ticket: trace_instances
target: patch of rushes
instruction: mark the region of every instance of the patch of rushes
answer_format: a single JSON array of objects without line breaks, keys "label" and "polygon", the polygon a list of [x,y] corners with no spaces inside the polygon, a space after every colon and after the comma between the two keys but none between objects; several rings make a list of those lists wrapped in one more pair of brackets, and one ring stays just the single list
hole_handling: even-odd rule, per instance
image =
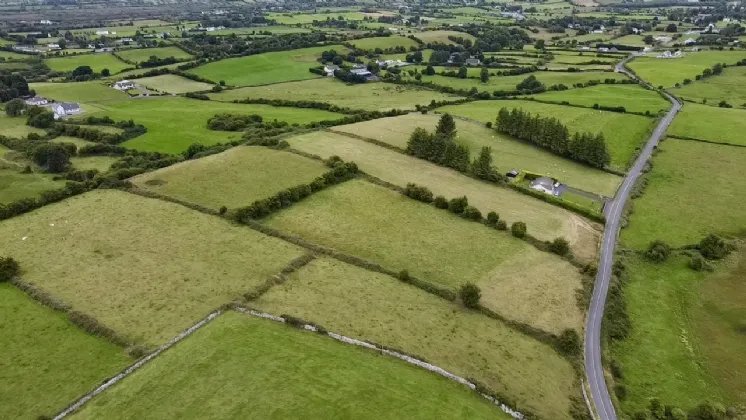
[{"label": "patch of rushes", "polygon": [[315,260],[292,275],[286,283],[272,289],[252,304],[271,313],[289,313],[318,323],[329,329],[354,338],[365,339],[404,351],[462,376],[476,379],[510,400],[508,404],[522,411],[533,411],[548,418],[568,419],[569,396],[573,393],[574,372],[570,364],[549,347],[538,342],[478,313],[444,301],[389,277],[324,258]]}]

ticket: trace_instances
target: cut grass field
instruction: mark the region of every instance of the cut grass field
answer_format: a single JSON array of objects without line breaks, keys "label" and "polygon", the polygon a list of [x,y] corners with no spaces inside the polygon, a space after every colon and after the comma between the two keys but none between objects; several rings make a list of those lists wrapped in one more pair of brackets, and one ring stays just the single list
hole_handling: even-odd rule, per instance
[{"label": "cut grass field", "polygon": [[655,122],[653,118],[636,115],[542,103],[532,101],[516,100],[509,101],[476,101],[460,105],[451,105],[439,108],[438,112],[447,112],[454,115],[483,122],[494,122],[500,108],[520,108],[528,112],[546,117],[553,117],[558,119],[567,126],[571,133],[578,132],[602,132],[605,138],[607,147],[612,157],[610,166],[620,170],[624,170],[644,141],[646,136],[653,127]]},{"label": "cut grass field", "polygon": [[629,112],[638,112],[643,113],[647,111],[654,115],[669,108],[671,104],[654,91],[646,89],[638,85],[604,85],[606,84],[579,89],[573,89],[565,91],[552,91],[530,96],[539,100],[559,103],[565,101],[573,105],[592,107],[596,104],[603,106],[616,107],[623,106]]},{"label": "cut grass field", "polygon": [[44,63],[54,71],[65,72],[71,72],[80,66],[90,66],[94,72],[99,73],[104,69],[108,69],[113,74],[118,73],[127,68],[133,66],[117,58],[108,52],[103,54],[92,54],[55,58],[45,59]]},{"label": "cut grass field", "polygon": [[214,86],[206,83],[194,81],[177,75],[167,74],[157,76],[134,79],[133,82],[142,85],[149,89],[173,94],[177,94],[210,90]]},{"label": "cut grass field", "polygon": [[212,100],[221,101],[227,101],[240,100],[248,98],[257,99],[268,99],[321,101],[348,108],[357,109],[386,111],[392,109],[414,109],[416,105],[428,105],[432,100],[439,101],[455,100],[461,98],[454,95],[449,95],[414,86],[388,84],[384,83],[372,83],[348,85],[334,78],[317,79],[227,90],[220,93],[207,94]]},{"label": "cut grass field", "polygon": [[554,62],[566,64],[579,64],[586,63],[592,61],[599,61],[608,64],[612,64],[619,60],[616,60],[604,57],[599,57],[592,55],[579,55],[559,54],[561,55],[556,55],[553,61]]},{"label": "cut grass field", "polygon": [[458,375],[473,378],[514,399],[520,410],[527,408],[546,418],[568,419],[569,396],[575,393],[575,375],[570,364],[551,349],[499,322],[434,296],[387,276],[328,259],[317,259],[297,271],[282,285],[276,286],[253,303],[257,306],[272,313],[288,313],[319,324],[335,332],[397,348],[419,356]]},{"label": "cut grass field", "polygon": [[339,45],[324,46],[277,52],[271,52],[243,57],[217,61],[189,70],[189,72],[216,82],[223,80],[229,85],[238,86],[251,86],[290,81],[312,79],[319,76],[309,72],[309,68],[318,64],[316,59],[320,57],[322,52],[333,49],[342,54],[348,49]]},{"label": "cut grass field", "polygon": [[150,345],[163,344],[219,306],[246,292],[280,270],[291,260],[303,254],[300,249],[281,241],[175,204],[112,190],[96,190],[5,221],[0,226],[0,237],[7,239],[0,243],[0,254],[16,259],[22,268],[24,280],[34,284],[65,301],[75,309],[88,314],[133,341]]},{"label": "cut grass field", "polygon": [[119,51],[116,54],[126,60],[138,63],[146,62],[151,56],[155,56],[160,59],[163,59],[171,57],[178,59],[191,59],[193,56],[180,48],[173,46],[167,46],[169,47],[136,49],[130,49]]},{"label": "cut grass field", "polygon": [[[530,76],[535,75],[536,79],[548,87],[557,84],[563,84],[570,88],[577,83],[586,83],[593,80],[600,81],[607,79],[623,80],[627,78],[619,73],[607,72],[563,72],[540,71],[532,73],[512,76],[491,76],[487,83],[483,83],[477,78],[459,79],[461,78],[436,75],[431,76],[423,75],[422,82],[431,82],[437,85],[451,87],[455,89],[464,89],[469,90],[476,87],[478,91],[486,91],[491,93],[495,91],[515,91],[517,85]],[[475,68],[472,75],[476,77],[480,70]],[[424,66],[420,70],[424,70]]]},{"label": "cut grass field", "polygon": [[270,19],[274,20],[278,23],[284,25],[309,24],[315,21],[325,21],[328,19],[336,19],[340,16],[349,21],[363,21],[365,14],[358,12],[343,12],[331,11],[326,13],[270,13],[266,16]]},{"label": "cut grass field", "polygon": [[409,50],[410,47],[416,47],[420,45],[417,42],[407,37],[394,35],[387,37],[375,37],[358,39],[348,41],[358,49],[369,50],[374,50],[378,48],[384,50],[400,46]]},{"label": "cut grass field", "polygon": [[685,53],[682,57],[673,59],[659,59],[652,56],[637,57],[626,65],[631,69],[642,79],[654,86],[672,87],[677,83],[682,83],[687,78],[694,81],[696,76],[702,74],[702,71],[718,63],[724,63],[728,65],[732,65],[746,57],[746,51],[701,51]]},{"label": "cut grass field", "polygon": [[336,134],[319,132],[294,137],[287,139],[292,147],[309,153],[326,157],[337,155],[344,159],[356,162],[362,170],[393,184],[403,187],[412,182],[429,187],[436,195],[443,195],[448,199],[466,195],[471,203],[486,215],[490,211],[495,211],[508,223],[522,221],[526,223],[530,234],[544,240],[550,240],[563,235],[571,244],[574,254],[580,259],[590,261],[594,259],[597,251],[598,233],[596,225],[569,211],[506,188],[494,186],[478,181],[454,171],[428,162],[355,139]]},{"label": "cut grass field", "polygon": [[449,36],[453,36],[471,40],[472,42],[477,38],[467,33],[457,31],[445,30],[436,30],[434,31],[427,31],[419,32],[414,35],[421,40],[426,44],[428,43],[432,43],[455,44],[455,42],[449,39]]},{"label": "cut grass field", "polygon": [[696,141],[667,138],[658,148],[658,152],[653,159],[653,169],[648,176],[648,185],[643,196],[634,201],[634,212],[630,218],[629,226],[622,231],[621,238],[626,246],[639,249],[646,248],[651,241],[661,239],[675,247],[696,243],[709,233],[734,234],[741,232],[746,224],[746,213],[736,210],[746,201],[746,181],[740,176],[746,163],[746,148],[711,144]]},{"label": "cut grass field", "polygon": [[0,113],[0,135],[8,137],[21,138],[33,133],[44,136],[46,132],[42,129],[36,128],[26,125],[27,120],[24,116],[18,117],[8,117],[4,111]]},{"label": "cut grass field", "polygon": [[623,382],[628,390],[628,395],[622,404],[623,411],[630,414],[647,407],[650,398],[657,397],[665,404],[669,404],[688,410],[707,400],[730,405],[746,401],[744,374],[741,349],[746,345],[743,335],[738,329],[746,310],[739,296],[743,296],[743,256],[734,258],[712,275],[688,269],[688,257],[674,256],[662,264],[653,264],[638,258],[632,258],[628,263],[629,278],[625,285],[625,295],[632,325],[629,338],[611,345],[611,357],[621,364],[624,374]]},{"label": "cut grass field", "polygon": [[3,355],[0,361],[0,418],[11,419],[30,419],[50,416],[62,409],[72,400],[94,388],[103,380],[111,376],[131,362],[120,347],[86,333],[67,321],[65,315],[42,306],[11,285],[0,283],[0,338],[0,351]]},{"label": "cut grass field", "polygon": [[178,97],[162,98],[153,97],[146,99],[115,102],[99,104],[95,115],[100,116],[107,115],[116,121],[133,119],[136,123],[145,125],[148,129],[147,133],[123,143],[123,146],[140,150],[170,153],[179,153],[185,150],[190,144],[198,142],[208,146],[240,139],[243,133],[208,130],[207,121],[218,113],[249,114],[259,114],[268,122],[276,119],[290,123],[305,124],[316,121],[340,119],[344,115],[321,110],[251,104],[238,104],[196,100]]},{"label": "cut grass field", "polygon": [[301,184],[307,184],[328,170],[322,163],[294,154],[262,147],[239,146],[219,154],[185,162],[135,177],[131,181],[139,187],[218,210],[223,204],[230,209],[250,205],[253,201],[269,197],[283,190]]},{"label": "cut grass field", "polygon": [[64,102],[93,103],[128,100],[129,96],[125,93],[109,87],[99,81],[90,81],[88,82],[64,83],[54,83],[50,82],[40,83],[31,83],[30,88],[35,90],[37,94],[49,99],[53,99],[57,101]]},{"label": "cut grass field", "polygon": [[669,89],[671,93],[685,99],[698,102],[706,101],[711,104],[715,105],[723,100],[736,107],[744,107],[746,104],[746,86],[743,82],[746,77],[746,67],[740,66],[732,66],[724,69],[721,75],[706,78],[678,88]]},{"label": "cut grass field", "polygon": [[[574,298],[577,289],[581,288],[580,275],[575,267],[551,254],[538,252],[534,254],[531,245],[512,237],[509,233],[492,230],[449,213],[410,199],[390,190],[362,181],[350,181],[345,184],[324,190],[294,207],[271,216],[266,221],[267,225],[378,263],[396,271],[407,269],[412,275],[454,290],[467,282],[474,282],[486,290],[483,302],[505,316],[557,333],[566,328],[582,328],[582,319]],[[534,269],[518,273],[513,271],[527,261],[532,261]],[[469,241],[453,241],[459,237],[469,237]],[[479,254],[475,249],[490,250]]]},{"label": "cut grass field", "polygon": [[[503,173],[513,170],[526,170],[554,177],[571,186],[588,191],[612,197],[622,179],[618,176],[562,158],[544,149],[500,134],[482,124],[469,121],[456,120],[457,133],[456,142],[468,147],[472,157],[476,157],[484,146],[491,146],[494,165]],[[333,131],[361,136],[384,142],[405,149],[410,135],[417,126],[434,132],[440,116],[431,114],[409,114],[404,116],[391,117],[347,125],[332,127]]]},{"label": "cut grass field", "polygon": [[77,170],[97,170],[102,173],[107,172],[113,163],[120,159],[119,157],[111,156],[90,156],[86,157],[71,157],[70,160],[73,167]]},{"label": "cut grass field", "polygon": [[690,103],[686,103],[672,123],[668,131],[669,134],[727,144],[746,146],[746,139],[743,138],[743,134],[746,130],[746,110],[723,108]]},{"label": "cut grass field", "polygon": [[231,311],[222,315],[168,352],[89,404],[73,418],[82,419],[94,418],[123,419],[151,417],[178,418],[264,419],[294,417],[298,412],[309,418],[336,418],[389,419],[405,417],[409,419],[451,418],[476,419],[511,419],[496,407],[466,387],[401,361],[367,350],[351,346],[320,335]]},{"label": "cut grass field", "polygon": [[0,205],[4,205],[21,199],[30,198],[38,198],[44,191],[56,189],[64,187],[64,181],[54,181],[50,175],[39,173],[24,174],[20,172],[25,165],[6,164],[2,156],[3,152],[0,148]]}]

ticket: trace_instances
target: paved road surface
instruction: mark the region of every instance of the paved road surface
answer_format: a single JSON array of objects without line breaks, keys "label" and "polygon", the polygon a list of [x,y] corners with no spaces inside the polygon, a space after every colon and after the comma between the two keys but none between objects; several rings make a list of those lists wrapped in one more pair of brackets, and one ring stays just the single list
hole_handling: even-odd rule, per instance
[{"label": "paved road surface", "polygon": [[[624,179],[614,198],[608,202],[604,210],[606,221],[598,270],[587,320],[585,342],[585,370],[593,401],[600,420],[616,420],[617,418],[605,380],[601,359],[601,326],[610,279],[616,241],[618,236],[620,219],[626,202],[633,186],[640,174],[645,163],[649,158],[664,133],[681,107],[680,103],[672,96],[664,94],[674,104],[667,114],[660,122],[648,140],[642,152]],[[617,64],[615,71],[626,74],[637,80],[624,66],[630,57]]]}]

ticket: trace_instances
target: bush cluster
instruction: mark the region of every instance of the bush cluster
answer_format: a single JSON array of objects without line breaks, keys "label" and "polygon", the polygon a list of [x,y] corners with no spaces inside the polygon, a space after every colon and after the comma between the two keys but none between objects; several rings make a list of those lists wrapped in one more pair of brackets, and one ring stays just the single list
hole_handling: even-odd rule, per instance
[{"label": "bush cluster", "polygon": [[702,255],[703,256],[708,259],[715,260],[725,258],[733,249],[724,240],[724,239],[714,234],[711,234],[702,239],[699,245],[699,250]]},{"label": "bush cluster", "polygon": [[334,168],[313,180],[310,184],[304,184],[296,186],[280,192],[274,196],[266,199],[256,201],[249,206],[236,209],[234,217],[238,222],[245,223],[249,220],[253,220],[262,218],[282,208],[287,207],[320,190],[328,186],[334,185],[343,182],[352,178],[357,174],[358,170],[357,165],[353,162],[337,163]]},{"label": "bush cluster", "polygon": [[9,257],[0,257],[0,283],[9,281],[20,273],[20,269],[19,265],[13,258]]},{"label": "bush cluster", "polygon": [[60,201],[65,198],[80,194],[98,186],[98,183],[94,182],[79,183],[77,182],[67,182],[65,187],[55,190],[44,191],[38,198],[28,198],[22,199],[6,204],[0,204],[0,220],[7,219],[27,212],[36,209],[45,205]]},{"label": "bush cluster", "polygon": [[[49,131],[51,136],[55,137],[60,136],[68,136],[80,138],[85,140],[99,143],[114,144],[118,144],[147,133],[147,128],[140,124],[136,124],[133,120],[129,120],[116,122],[107,117],[102,118],[90,117],[84,120],[64,120],[64,122],[54,124]],[[93,128],[86,127],[83,125],[96,126],[108,126],[118,128],[124,131],[121,133],[109,133]]]},{"label": "bush cluster", "polygon": [[481,289],[473,283],[467,283],[462,285],[459,289],[459,297],[464,305],[468,308],[474,309],[479,306],[479,302],[481,298]]},{"label": "bush cluster", "polygon": [[433,203],[433,194],[427,187],[419,186],[413,183],[408,183],[403,193],[406,196],[422,202],[429,203]]},{"label": "bush cluster", "polygon": [[668,244],[661,240],[656,240],[651,242],[645,254],[646,259],[652,262],[656,263],[660,263],[665,262],[668,258],[671,252],[671,248]]}]

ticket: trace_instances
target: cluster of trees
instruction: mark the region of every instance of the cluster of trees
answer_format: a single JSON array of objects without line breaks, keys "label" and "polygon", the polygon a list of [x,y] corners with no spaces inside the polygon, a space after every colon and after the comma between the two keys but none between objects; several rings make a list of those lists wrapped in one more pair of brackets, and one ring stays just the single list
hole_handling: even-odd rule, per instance
[{"label": "cluster of trees", "polygon": [[571,138],[568,128],[555,118],[533,115],[520,109],[514,108],[510,111],[506,108],[501,108],[498,114],[495,126],[497,131],[535,144],[548,149],[559,155],[600,168],[606,167],[611,160],[603,134],[582,133],[575,133]]},{"label": "cluster of trees", "polygon": [[68,76],[67,79],[71,81],[76,81],[76,82],[92,80],[102,77],[108,77],[110,74],[110,70],[106,68],[102,69],[101,73],[95,73],[91,67],[86,65],[76,67]]},{"label": "cluster of trees", "polygon": [[220,113],[209,119],[207,123],[208,128],[212,130],[223,131],[240,131],[250,127],[260,127],[264,126],[263,117],[256,114],[244,115],[246,114],[240,114]]},{"label": "cluster of trees", "polygon": [[[736,419],[740,418],[738,410],[733,407],[726,409],[723,405],[710,402],[703,402],[687,412],[677,407],[670,405],[664,405],[659,398],[650,398],[647,409],[635,412],[632,418],[644,420],[721,420]],[[614,390],[621,401],[624,399],[622,396],[626,397],[626,387],[621,386]]]},{"label": "cluster of trees", "polygon": [[330,33],[320,31],[312,33],[278,34],[259,38],[232,36],[218,36],[207,33],[199,33],[181,41],[178,45],[195,56],[199,59],[218,59],[258,54],[275,51],[281,51],[312,47],[329,42],[343,42],[343,37]]},{"label": "cluster of trees", "polygon": [[516,90],[523,94],[534,94],[543,92],[547,89],[544,84],[537,80],[535,75],[531,75],[516,85]]},{"label": "cluster of trees", "polygon": [[[64,120],[64,122],[56,123],[49,127],[49,132],[51,136],[68,136],[75,137],[94,142],[110,144],[118,144],[147,133],[147,128],[141,124],[137,124],[132,120],[126,120],[115,122],[109,117],[98,118],[96,117],[90,117],[82,121],[74,120]],[[115,127],[123,130],[122,133],[111,133],[96,129],[95,126],[104,126]],[[80,124],[85,124],[90,126],[90,128],[85,126]]]},{"label": "cluster of trees", "polygon": [[333,168],[308,184],[303,184],[280,192],[274,196],[266,199],[256,201],[249,206],[237,209],[234,216],[237,221],[244,223],[250,220],[259,219],[264,217],[282,208],[287,207],[299,201],[315,192],[319,191],[326,187],[340,183],[353,178],[358,173],[358,166],[353,162],[343,162],[339,157],[333,156],[327,161],[327,165]]},{"label": "cluster of trees", "polygon": [[333,49],[329,50],[323,51],[319,60],[322,64],[326,64],[330,63],[335,65],[340,66],[346,61],[352,63],[356,63],[358,58],[352,53],[345,55],[339,54],[336,50]]},{"label": "cluster of trees", "polygon": [[44,129],[50,128],[55,124],[54,113],[50,111],[45,108],[32,106],[34,107],[28,107],[26,111],[27,119],[27,125],[37,128]]},{"label": "cluster of trees", "polygon": [[9,257],[0,257],[0,283],[9,281],[20,273],[20,269],[19,265],[13,258]]},{"label": "cluster of trees", "polygon": [[5,72],[0,72],[0,102],[7,102],[13,99],[28,95],[35,95],[34,91],[30,90],[27,80],[21,75],[15,73]]},{"label": "cluster of trees", "polygon": [[166,65],[174,64],[178,62],[185,61],[177,59],[173,56],[164,58],[160,58],[152,54],[146,61],[139,63],[139,67],[146,68],[156,67]]},{"label": "cluster of trees", "polygon": [[341,68],[334,71],[334,77],[344,82],[349,83],[355,83],[357,84],[366,82],[366,77]]},{"label": "cluster of trees", "polygon": [[73,182],[67,182],[65,186],[61,189],[44,191],[38,198],[28,198],[22,199],[6,204],[0,204],[0,220],[4,220],[30,211],[36,209],[45,205],[60,201],[65,198],[80,194],[98,186],[101,182],[91,182],[87,183]]},{"label": "cluster of trees", "polygon": [[437,164],[455,169],[461,172],[466,172],[469,167],[469,151],[467,147],[455,143],[456,127],[452,116],[445,114],[441,118],[433,134],[420,127],[416,128],[409,139],[406,151],[410,155],[433,162]]}]

